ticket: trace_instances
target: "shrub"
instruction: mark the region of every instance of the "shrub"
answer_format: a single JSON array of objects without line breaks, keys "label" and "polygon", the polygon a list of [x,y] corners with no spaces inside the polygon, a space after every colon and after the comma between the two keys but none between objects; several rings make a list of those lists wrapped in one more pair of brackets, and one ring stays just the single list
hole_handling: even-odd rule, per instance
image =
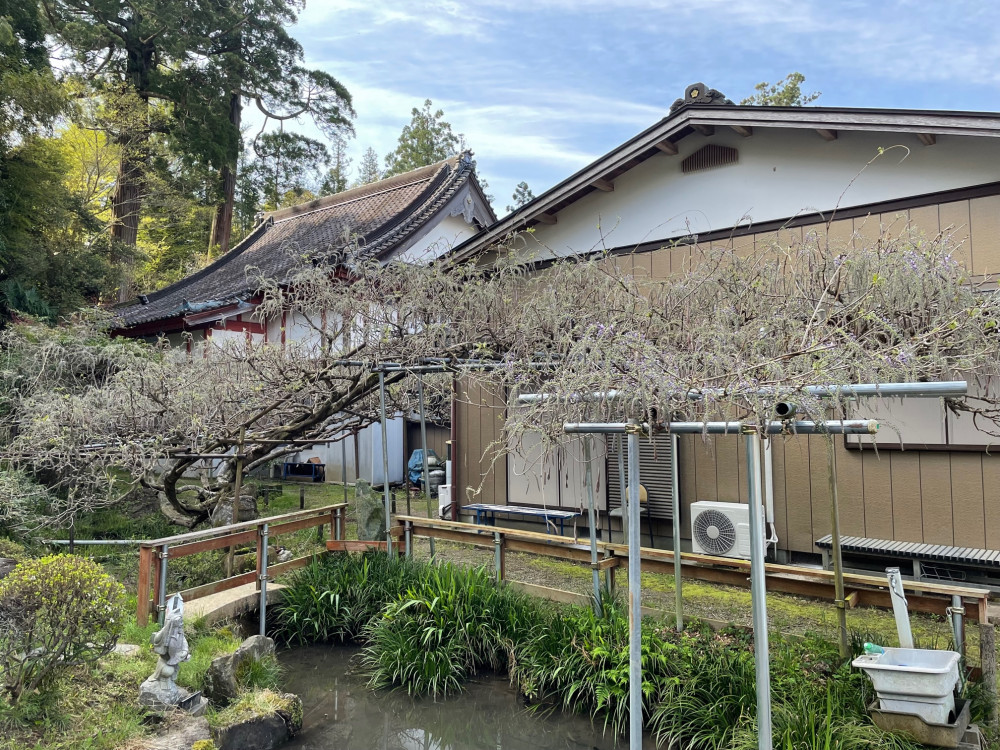
[{"label": "shrub", "polygon": [[126,595],[124,588],[89,560],[72,556],[50,556],[20,563],[0,584],[0,677],[12,703],[16,703],[23,693],[46,686],[61,670],[96,660],[112,650],[125,625]]},{"label": "shrub", "polygon": [[0,538],[0,558],[5,558],[19,560],[23,559],[28,556],[26,548],[21,544],[5,538]]}]

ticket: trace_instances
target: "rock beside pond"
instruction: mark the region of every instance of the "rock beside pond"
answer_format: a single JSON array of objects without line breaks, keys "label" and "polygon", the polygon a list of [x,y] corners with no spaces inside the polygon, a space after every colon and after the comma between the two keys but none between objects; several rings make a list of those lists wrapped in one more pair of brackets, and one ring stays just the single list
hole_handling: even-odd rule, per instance
[{"label": "rock beside pond", "polygon": [[[232,523],[233,505],[232,498],[223,498],[216,506],[210,515],[210,519],[212,527],[221,527]],[[238,522],[254,520],[259,517],[256,498],[248,495],[240,495]]]},{"label": "rock beside pond", "polygon": [[212,737],[219,750],[274,750],[286,742],[301,729],[303,712],[301,698],[291,693],[279,694],[264,690],[261,694],[246,696],[238,703],[218,715],[216,719],[223,720],[226,724],[212,728]]},{"label": "rock beside pond", "polygon": [[235,652],[213,659],[204,679],[203,692],[215,705],[227,705],[237,698],[239,691],[237,675],[243,665],[251,661],[258,661],[275,653],[274,641],[266,636],[256,635],[245,640]]},{"label": "rock beside pond", "polygon": [[205,717],[196,717],[190,716],[180,711],[174,711],[167,719],[160,734],[147,740],[142,746],[143,750],[193,750],[196,743],[210,740],[211,736],[209,725]]}]

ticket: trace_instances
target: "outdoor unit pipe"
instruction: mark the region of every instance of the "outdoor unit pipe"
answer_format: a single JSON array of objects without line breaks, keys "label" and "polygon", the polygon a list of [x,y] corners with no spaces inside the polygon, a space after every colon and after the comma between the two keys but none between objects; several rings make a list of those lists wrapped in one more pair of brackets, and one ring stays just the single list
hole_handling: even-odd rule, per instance
[{"label": "outdoor unit pipe", "polygon": [[[967,395],[967,383],[963,381],[947,381],[943,382],[918,382],[875,384],[848,384],[841,386],[830,385],[816,386],[807,386],[792,392],[798,392],[817,397],[827,398],[840,396],[852,398],[882,396],[903,397],[958,397]],[[619,390],[586,394],[574,394],[560,399],[568,402],[614,400],[625,396],[627,392]],[[700,400],[705,394],[718,398],[730,395],[723,389],[692,389],[683,393],[690,400]],[[556,397],[551,394],[520,394],[517,402],[526,404],[543,402]],[[757,395],[769,395],[780,391],[774,387],[756,390]]]}]

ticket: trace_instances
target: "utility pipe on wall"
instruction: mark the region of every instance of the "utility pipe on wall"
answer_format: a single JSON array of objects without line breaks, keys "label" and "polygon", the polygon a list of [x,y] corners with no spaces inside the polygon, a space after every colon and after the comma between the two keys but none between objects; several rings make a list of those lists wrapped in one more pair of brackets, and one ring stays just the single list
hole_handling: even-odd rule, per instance
[{"label": "utility pipe on wall", "polygon": [[602,613],[602,606],[599,571],[597,567],[598,561],[597,541],[596,539],[597,531],[595,513],[595,506],[591,462],[591,438],[588,434],[583,437],[584,445],[585,479],[588,502],[588,522],[591,554],[592,576],[594,603],[596,614],[600,617]]}]

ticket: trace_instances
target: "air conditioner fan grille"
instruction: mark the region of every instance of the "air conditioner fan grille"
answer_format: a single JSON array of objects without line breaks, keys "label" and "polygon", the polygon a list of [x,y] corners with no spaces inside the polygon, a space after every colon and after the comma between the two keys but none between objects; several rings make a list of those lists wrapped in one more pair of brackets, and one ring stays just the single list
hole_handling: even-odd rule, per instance
[{"label": "air conditioner fan grille", "polygon": [[734,547],[736,540],[736,529],[730,517],[719,511],[711,509],[707,509],[700,512],[694,519],[694,532],[697,542],[705,551],[713,554],[722,555],[728,552]]}]

